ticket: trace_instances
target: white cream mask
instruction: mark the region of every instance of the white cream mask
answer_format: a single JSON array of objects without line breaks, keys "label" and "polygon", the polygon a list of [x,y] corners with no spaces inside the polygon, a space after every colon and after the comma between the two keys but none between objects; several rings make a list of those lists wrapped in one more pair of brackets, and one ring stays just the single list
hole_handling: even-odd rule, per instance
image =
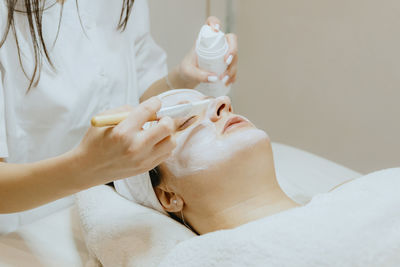
[{"label": "white cream mask", "polygon": [[[165,162],[170,172],[176,177],[182,177],[202,171],[206,170],[219,163],[227,160],[239,152],[249,148],[264,140],[269,140],[268,136],[265,132],[250,125],[223,135],[220,134],[215,123],[210,120],[212,113],[216,111],[217,100],[212,100],[209,106],[202,111],[199,116],[200,122],[196,122],[183,131],[182,133],[176,136],[177,146],[170,157]],[[189,89],[178,89],[165,92],[159,96],[163,103],[163,107],[175,105],[183,101],[196,101],[203,100],[205,96],[197,91]],[[244,117],[238,116],[247,121]]]},{"label": "white cream mask", "polygon": [[258,144],[258,142],[269,139],[268,135],[262,130],[252,127],[247,127],[243,129],[238,129],[228,134],[220,136],[215,125],[206,117],[202,122],[189,129],[177,138],[177,146],[172,155],[166,162],[168,168],[174,176],[178,178],[183,177],[218,166],[219,163],[226,161],[239,152]]}]

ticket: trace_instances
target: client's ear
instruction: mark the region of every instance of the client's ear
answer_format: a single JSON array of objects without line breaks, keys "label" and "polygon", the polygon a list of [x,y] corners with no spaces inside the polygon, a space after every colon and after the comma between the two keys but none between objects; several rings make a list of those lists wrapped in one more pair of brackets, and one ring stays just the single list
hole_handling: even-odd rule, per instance
[{"label": "client's ear", "polygon": [[176,193],[168,191],[162,186],[158,186],[155,188],[155,192],[160,202],[164,209],[168,212],[174,213],[175,212],[179,212],[183,209],[184,203],[184,202],[183,198],[176,194]]}]

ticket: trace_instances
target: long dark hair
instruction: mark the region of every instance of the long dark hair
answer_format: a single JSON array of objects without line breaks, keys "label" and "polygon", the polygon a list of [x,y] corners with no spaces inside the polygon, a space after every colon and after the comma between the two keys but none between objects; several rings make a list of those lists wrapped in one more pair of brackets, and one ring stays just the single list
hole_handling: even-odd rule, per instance
[{"label": "long dark hair", "polygon": [[[27,91],[36,86],[40,78],[41,67],[43,62],[43,57],[55,71],[55,68],[49,55],[48,49],[43,38],[42,25],[42,18],[43,12],[46,8],[46,0],[23,0],[25,10],[18,10],[16,7],[18,0],[4,0],[7,4],[8,14],[6,27],[0,42],[0,49],[6,41],[10,29],[12,30],[16,43],[20,65],[25,75],[30,81]],[[22,63],[19,44],[15,25],[14,16],[16,12],[21,13],[25,13],[28,21],[34,54],[34,67],[32,75],[30,76],[26,73]],[[128,20],[133,6],[134,0],[123,0],[119,22],[117,26],[117,30],[123,31],[126,29]],[[57,0],[61,5],[57,34],[55,39],[53,45],[57,39],[61,24],[64,0]],[[79,9],[78,0],[75,0],[78,13],[79,15]]]}]

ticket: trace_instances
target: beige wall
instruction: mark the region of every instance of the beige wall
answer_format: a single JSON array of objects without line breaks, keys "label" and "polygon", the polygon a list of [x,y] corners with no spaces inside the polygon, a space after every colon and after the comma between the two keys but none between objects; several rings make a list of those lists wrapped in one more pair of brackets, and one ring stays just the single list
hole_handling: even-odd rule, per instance
[{"label": "beige wall", "polygon": [[183,57],[193,46],[201,26],[205,22],[207,8],[205,0],[148,0],[150,12],[152,34],[157,43],[167,52],[169,69],[175,66],[181,61]]},{"label": "beige wall", "polygon": [[[239,79],[232,93],[234,107],[237,112],[246,115],[261,128],[267,131],[273,140],[295,146],[317,154],[364,173],[388,167],[400,166],[400,2],[396,0],[379,1],[373,0],[342,0],[332,1],[310,0],[235,0],[238,16],[236,25],[240,47],[240,62]],[[169,55],[169,65],[174,66],[192,45],[199,29],[206,16],[206,0],[149,0],[155,39],[165,48]],[[211,14],[217,14],[224,22],[226,13],[224,9],[226,1],[211,0]]]},{"label": "beige wall", "polygon": [[332,1],[310,0],[240,0],[238,12],[238,32],[240,39],[240,72],[239,81],[234,92],[234,102],[237,111],[248,116],[259,126],[267,131],[273,140],[296,146],[320,155],[361,172],[366,172],[400,165],[400,2],[396,0],[379,1],[373,0],[342,0]]}]

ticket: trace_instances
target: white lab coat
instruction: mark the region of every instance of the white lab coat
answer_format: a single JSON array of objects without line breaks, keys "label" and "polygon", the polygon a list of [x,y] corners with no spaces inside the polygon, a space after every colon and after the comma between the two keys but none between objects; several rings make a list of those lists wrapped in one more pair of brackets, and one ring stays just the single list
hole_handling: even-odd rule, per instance
[{"label": "white lab coat", "polygon": [[[166,75],[167,71],[165,53],[154,42],[149,31],[148,6],[146,0],[136,0],[126,30],[121,33],[116,30],[121,11],[122,1],[96,0],[79,1],[80,21],[78,16],[75,0],[65,0],[59,35],[54,47],[52,46],[57,30],[60,5],[56,3],[44,12],[43,21],[44,37],[50,51],[50,55],[56,68],[55,73],[48,64],[43,63],[39,84],[26,93],[29,83],[20,66],[14,37],[11,30],[5,44],[0,50],[0,157],[11,163],[20,163],[33,162],[62,154],[78,145],[89,126],[91,117],[99,112],[126,104],[137,105],[139,97],[155,81]],[[69,204],[71,200],[62,200],[57,204],[53,203],[28,212],[9,215],[0,215],[0,232],[10,231],[23,224]],[[21,49],[21,57],[26,72],[30,75],[33,69],[33,56],[27,20],[23,14],[16,14],[15,19],[18,38]],[[0,1],[0,29],[2,34],[6,23],[7,14],[6,1]]]}]

